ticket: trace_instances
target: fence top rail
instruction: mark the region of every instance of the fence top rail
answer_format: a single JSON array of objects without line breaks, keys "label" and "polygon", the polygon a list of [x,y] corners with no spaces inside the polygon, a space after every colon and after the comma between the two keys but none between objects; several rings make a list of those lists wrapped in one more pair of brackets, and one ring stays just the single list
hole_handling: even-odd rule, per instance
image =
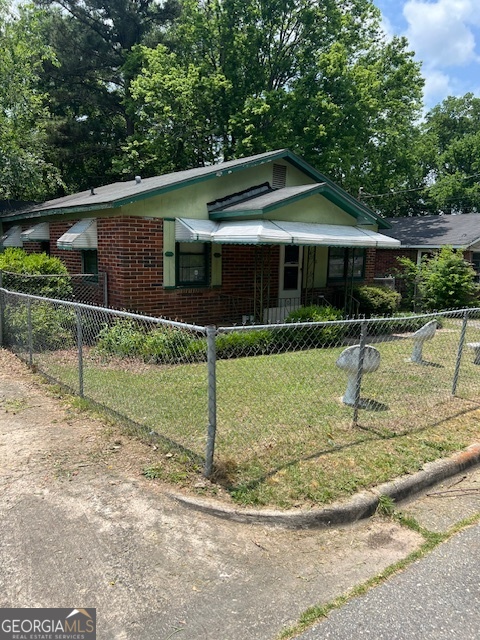
[{"label": "fence top rail", "polygon": [[158,324],[196,332],[206,334],[206,327],[198,325],[191,324],[145,315],[138,314],[114,309],[86,304],[73,301],[68,301],[12,291],[4,288],[0,288],[0,292],[20,298],[52,303],[77,309],[83,309],[91,312],[96,311],[104,313],[112,316],[126,318]]},{"label": "fence top rail", "polygon": [[68,278],[79,278],[90,277],[98,275],[98,274],[89,273],[73,274],[66,273],[62,274],[37,274],[25,273],[11,272],[3,270],[0,270],[1,275],[6,275],[18,277],[20,279],[29,279]]},{"label": "fence top rail", "polygon": [[216,331],[223,333],[229,333],[241,331],[263,330],[264,329],[273,330],[285,328],[312,327],[318,327],[336,325],[357,325],[362,323],[366,323],[370,325],[383,323],[394,322],[411,321],[415,319],[434,319],[440,317],[458,317],[462,316],[466,313],[480,313],[480,307],[470,307],[461,309],[442,311],[420,314],[402,316],[375,318],[365,318],[338,320],[307,322],[295,322],[270,324],[238,325],[225,327],[219,326]]}]

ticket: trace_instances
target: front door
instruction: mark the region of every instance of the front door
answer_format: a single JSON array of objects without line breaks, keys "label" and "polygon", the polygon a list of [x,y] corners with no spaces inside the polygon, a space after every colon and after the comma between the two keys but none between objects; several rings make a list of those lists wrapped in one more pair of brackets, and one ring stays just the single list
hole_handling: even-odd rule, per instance
[{"label": "front door", "polygon": [[291,300],[292,303],[298,303],[301,296],[302,276],[302,265],[303,247],[291,245],[282,245],[280,249],[280,267],[279,290],[279,298],[282,300]]}]

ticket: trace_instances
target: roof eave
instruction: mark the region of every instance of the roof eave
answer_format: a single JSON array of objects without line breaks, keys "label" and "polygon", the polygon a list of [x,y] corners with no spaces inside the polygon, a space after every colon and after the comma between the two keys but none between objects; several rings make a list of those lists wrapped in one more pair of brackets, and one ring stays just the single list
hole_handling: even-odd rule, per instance
[{"label": "roof eave", "polygon": [[20,211],[15,215],[2,218],[2,221],[12,222],[24,220],[43,218],[48,218],[52,216],[74,213],[89,213],[94,211],[110,209],[116,208],[115,203],[110,202],[104,203],[92,205],[84,205],[69,207],[62,207],[49,209],[45,209],[27,212],[23,212],[23,216]]}]

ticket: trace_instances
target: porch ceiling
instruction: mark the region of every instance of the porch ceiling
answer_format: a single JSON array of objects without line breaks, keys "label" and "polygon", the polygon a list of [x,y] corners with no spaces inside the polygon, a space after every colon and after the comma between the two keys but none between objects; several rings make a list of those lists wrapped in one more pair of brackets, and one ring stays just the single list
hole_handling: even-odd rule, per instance
[{"label": "porch ceiling", "polygon": [[401,246],[399,241],[376,232],[353,226],[277,221],[255,220],[227,221],[220,222],[182,218],[176,220],[175,239],[181,242],[213,242],[221,244],[284,244],[324,246],[397,248]]}]

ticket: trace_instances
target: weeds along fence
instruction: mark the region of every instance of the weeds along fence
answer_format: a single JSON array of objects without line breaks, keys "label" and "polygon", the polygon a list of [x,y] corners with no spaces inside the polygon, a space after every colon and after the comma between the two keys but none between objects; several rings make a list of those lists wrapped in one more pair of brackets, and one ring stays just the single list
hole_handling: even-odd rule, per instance
[{"label": "weeds along fence", "polygon": [[214,328],[192,325],[10,291],[0,288],[0,340],[22,359],[49,378],[125,419],[138,433],[164,443],[166,450],[182,451],[186,461],[209,476],[223,467],[240,487],[291,467],[300,460],[313,465],[319,453],[342,448],[355,432],[387,439],[416,432],[480,406],[480,308],[395,318]]}]

